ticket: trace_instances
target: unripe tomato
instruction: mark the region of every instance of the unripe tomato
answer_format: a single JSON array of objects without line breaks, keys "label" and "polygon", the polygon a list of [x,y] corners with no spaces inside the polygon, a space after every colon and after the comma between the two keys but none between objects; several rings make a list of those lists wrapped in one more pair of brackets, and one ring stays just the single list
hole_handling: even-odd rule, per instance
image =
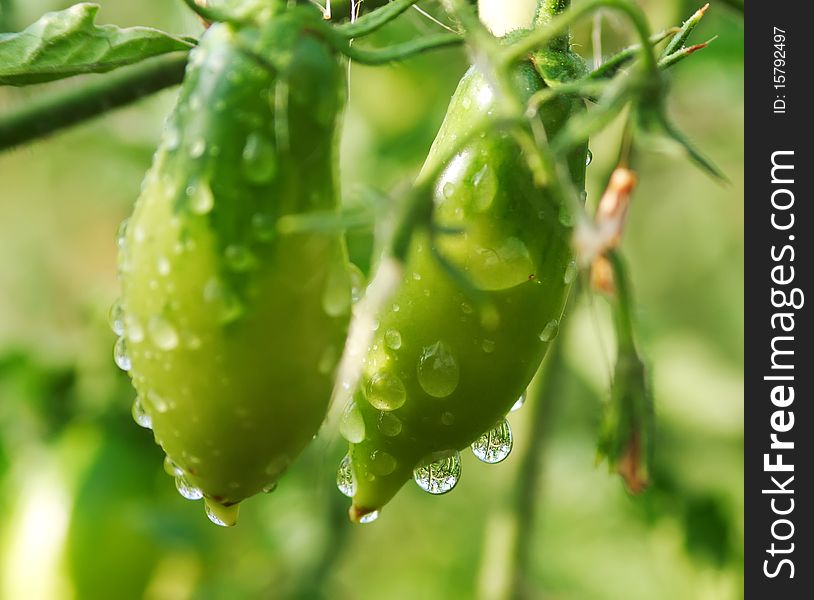
[{"label": "unripe tomato", "polygon": [[138,394],[136,418],[154,430],[156,440],[166,452],[182,493],[189,498],[204,496],[212,519],[230,525],[236,517],[236,503],[272,486],[317,432],[327,409],[335,364],[340,354],[350,314],[351,288],[343,236],[336,232],[285,233],[276,226],[282,217],[318,211],[335,211],[338,205],[337,157],[338,123],[345,96],[343,72],[333,49],[319,34],[319,11],[300,6],[279,14],[263,26],[240,28],[220,23],[211,26],[192,55],[180,96],[121,242],[120,262],[122,297],[114,315],[114,327],[123,335],[117,346],[117,363],[129,371]]},{"label": "unripe tomato", "polygon": [[[457,152],[444,169],[434,190],[435,225],[445,231],[432,238],[421,230],[413,238],[400,288],[380,320],[365,361],[360,389],[344,413],[342,431],[352,447],[339,472],[340,489],[353,497],[352,519],[367,521],[411,478],[430,493],[443,493],[455,486],[461,470],[458,451],[471,445],[476,455],[486,462],[500,462],[511,450],[511,431],[503,418],[523,394],[557,332],[568,290],[577,273],[570,243],[571,232],[570,213],[553,196],[549,188],[536,186],[520,146],[509,134],[483,134]],[[448,155],[482,118],[496,109],[495,89],[475,66],[461,80],[424,168],[431,169]],[[571,116],[583,110],[582,101],[560,97],[543,105],[539,116],[547,134],[553,137]],[[514,74],[514,83],[526,99],[546,85],[529,63],[522,63]],[[586,143],[566,157],[573,184],[583,190],[587,149]],[[466,289],[433,255],[432,246],[478,288],[485,302],[476,303]]]}]

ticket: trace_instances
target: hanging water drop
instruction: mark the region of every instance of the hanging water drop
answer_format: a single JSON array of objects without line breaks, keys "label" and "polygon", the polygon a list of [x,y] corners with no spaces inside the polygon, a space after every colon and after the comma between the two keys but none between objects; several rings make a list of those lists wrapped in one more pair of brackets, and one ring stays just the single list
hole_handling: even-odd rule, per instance
[{"label": "hanging water drop", "polygon": [[432,345],[424,348],[417,366],[417,374],[419,383],[426,393],[437,398],[443,398],[452,394],[457,387],[460,375],[459,368],[450,348],[441,340]]},{"label": "hanging water drop", "polygon": [[109,325],[114,334],[118,336],[123,336],[125,332],[124,317],[124,311],[120,300],[116,300],[112,305],[109,312]]},{"label": "hanging water drop", "polygon": [[379,511],[375,510],[360,517],[358,522],[361,524],[368,524],[376,521],[379,515]]},{"label": "hanging water drop", "polygon": [[593,155],[590,149],[587,150],[586,159],[586,163],[585,161],[586,166],[588,166],[592,163],[593,157]]},{"label": "hanging water drop", "polygon": [[133,402],[131,410],[132,417],[137,424],[142,427],[148,429],[152,429],[152,417],[145,411],[139,398],[137,397]]},{"label": "hanging water drop", "polygon": [[205,509],[207,516],[212,523],[224,527],[231,527],[236,524],[239,514],[239,504],[227,506],[205,497]]},{"label": "hanging water drop", "polygon": [[511,429],[507,420],[504,419],[493,428],[479,437],[471,446],[473,454],[481,461],[490,464],[496,464],[506,459],[509,455],[513,446],[513,441]]},{"label": "hanging water drop", "polygon": [[171,460],[169,456],[165,456],[163,464],[165,472],[172,477],[176,477],[183,474],[182,469]]},{"label": "hanging water drop", "polygon": [[356,485],[351,462],[350,456],[346,454],[341,461],[337,470],[336,479],[337,487],[342,494],[348,497],[354,497],[356,490]]},{"label": "hanging water drop", "polygon": [[273,492],[277,489],[278,485],[278,482],[274,481],[266,485],[262,488],[262,491],[267,494],[269,494]]},{"label": "hanging water drop", "polygon": [[127,345],[124,337],[120,337],[116,342],[114,348],[114,361],[117,366],[124,371],[129,371],[132,367],[132,363],[128,354]]},{"label": "hanging water drop", "polygon": [[201,490],[192,485],[183,474],[180,474],[175,477],[175,483],[179,493],[185,498],[189,500],[198,500],[204,497]]},{"label": "hanging water drop", "polygon": [[457,484],[460,478],[461,472],[461,466],[460,455],[457,451],[452,454],[418,467],[414,471],[414,479],[418,486],[423,490],[434,495],[439,495],[447,493],[453,489]]}]

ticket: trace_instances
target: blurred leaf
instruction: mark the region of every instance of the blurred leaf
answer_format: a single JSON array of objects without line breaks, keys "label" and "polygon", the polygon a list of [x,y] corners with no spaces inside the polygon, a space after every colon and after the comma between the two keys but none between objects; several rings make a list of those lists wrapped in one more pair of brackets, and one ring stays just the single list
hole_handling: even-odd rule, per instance
[{"label": "blurred leaf", "polygon": [[152,57],[170,52],[190,50],[194,43],[151,28],[137,27],[122,29],[112,25],[98,26],[94,23],[99,6],[94,4],[81,3],[63,11],[48,13],[26,29],[19,33],[0,35],[0,85],[19,86],[50,81],[85,73],[102,73]]}]

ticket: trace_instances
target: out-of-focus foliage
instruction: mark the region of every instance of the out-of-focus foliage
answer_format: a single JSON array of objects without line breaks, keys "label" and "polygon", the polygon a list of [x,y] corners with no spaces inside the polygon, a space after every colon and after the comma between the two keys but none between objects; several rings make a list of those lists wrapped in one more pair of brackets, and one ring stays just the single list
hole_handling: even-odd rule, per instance
[{"label": "out-of-focus foliage", "polygon": [[[153,599],[332,598],[498,598],[508,559],[506,516],[517,470],[516,458],[492,467],[465,456],[463,478],[455,492],[438,499],[411,488],[397,497],[374,525],[351,527],[344,514],[346,500],[334,489],[334,470],[345,450],[330,423],[273,494],[247,501],[236,529],[222,530],[207,522],[201,504],[182,500],[161,467],[162,452],[130,418],[131,387],[114,365],[105,312],[116,296],[114,231],[130,211],[175,92],[171,91],[0,158],[0,598],[149,598]],[[550,404],[536,522],[521,529],[531,541],[533,567],[523,585],[530,598],[589,599],[727,599],[741,596],[743,523],[742,450],[743,241],[742,237],[743,33],[740,15],[715,1],[694,38],[721,37],[671,72],[671,113],[690,136],[726,173],[733,184],[719,187],[659,139],[641,140],[634,161],[642,183],[635,195],[625,245],[636,289],[644,348],[652,364],[658,433],[653,486],[639,499],[626,495],[618,478],[594,466],[596,430],[609,375],[612,334],[603,300],[582,300],[574,309],[564,345],[566,375]],[[397,194],[416,175],[467,60],[460,50],[447,50],[386,68],[351,67],[349,108],[344,131],[342,177],[348,203]],[[99,22],[154,26],[173,33],[198,35],[200,25],[179,2],[104,0]],[[617,155],[620,123],[591,142],[594,160],[589,169],[589,202],[597,199]],[[0,29],[19,30],[47,10],[64,9],[70,2],[0,0]],[[439,29],[414,11],[371,41],[384,44]],[[687,2],[641,2],[654,29],[673,24],[697,7]],[[606,55],[629,40],[627,29],[610,14],[602,20]],[[352,258],[367,271],[373,242],[369,231],[349,235]],[[38,87],[0,90],[0,111],[42,92]],[[575,33],[578,51],[592,56],[590,21]],[[511,414],[518,445],[528,429],[526,410]]]}]

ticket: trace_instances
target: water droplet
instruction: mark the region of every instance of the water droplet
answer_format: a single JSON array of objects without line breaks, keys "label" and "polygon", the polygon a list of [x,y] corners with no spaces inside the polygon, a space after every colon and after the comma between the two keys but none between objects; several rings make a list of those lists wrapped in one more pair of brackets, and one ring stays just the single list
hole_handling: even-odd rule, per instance
[{"label": "water droplet", "polygon": [[203,496],[202,491],[191,484],[182,473],[175,477],[175,483],[179,493],[185,498],[189,500],[200,500]]},{"label": "water droplet", "polygon": [[506,459],[512,450],[513,444],[512,432],[507,420],[503,419],[500,423],[479,437],[471,446],[472,452],[477,458],[483,462],[491,464],[498,463]]},{"label": "water droplet", "polygon": [[124,311],[120,300],[116,300],[111,307],[109,313],[109,318],[108,318],[110,327],[114,334],[118,336],[123,336],[125,332],[124,317]]},{"label": "water droplet", "polygon": [[566,285],[571,284],[575,280],[578,273],[578,268],[575,260],[571,260],[566,267],[563,280]]},{"label": "water droplet", "polygon": [[157,259],[156,265],[158,273],[163,276],[169,275],[171,268],[171,263],[166,257],[162,256]]},{"label": "water droplet", "polygon": [[472,103],[470,98],[468,95],[464,95],[461,101],[461,104],[464,109],[468,110],[471,106]]},{"label": "water droplet", "polygon": [[472,314],[474,311],[473,307],[469,304],[465,302],[461,302],[461,309],[464,314]]},{"label": "water droplet", "polygon": [[257,267],[257,259],[247,247],[232,244],[226,247],[224,253],[224,257],[228,268],[236,272],[247,272]]},{"label": "water droplet", "polygon": [[262,489],[263,492],[268,494],[273,492],[277,489],[278,485],[278,482],[274,481],[264,486]]},{"label": "water droplet", "polygon": [[206,142],[201,137],[192,143],[189,150],[189,154],[191,158],[196,159],[202,157],[206,150]]},{"label": "water droplet", "polygon": [[152,417],[145,411],[139,398],[137,397],[133,402],[131,410],[132,417],[137,424],[142,427],[148,429],[152,429]]},{"label": "water droplet", "polygon": [[163,465],[166,473],[174,477],[176,477],[183,474],[183,470],[168,457],[170,456],[165,456]]},{"label": "water droplet", "polygon": [[271,140],[261,133],[254,132],[248,135],[242,154],[243,166],[243,171],[246,177],[251,181],[257,184],[262,184],[271,180],[277,174],[277,159],[275,147]]},{"label": "water droplet", "polygon": [[382,450],[374,450],[370,456],[370,468],[373,473],[378,476],[386,476],[393,473],[397,465],[396,459],[390,454]]},{"label": "water droplet", "polygon": [[445,411],[441,416],[441,421],[443,425],[447,426],[451,426],[455,421],[455,417],[453,413],[449,411]]},{"label": "water droplet", "polygon": [[389,412],[382,411],[378,418],[377,425],[380,432],[387,437],[394,437],[400,434],[403,426],[401,420],[395,415]]},{"label": "water droplet", "polygon": [[460,455],[457,451],[452,454],[418,467],[414,471],[414,479],[420,488],[429,493],[436,495],[444,494],[452,490],[457,484],[460,478],[461,472],[461,466]]},{"label": "water droplet", "polygon": [[337,487],[342,494],[348,497],[354,497],[356,490],[356,484],[351,463],[351,459],[350,456],[346,454],[340,463],[337,472],[336,479]]},{"label": "water droplet", "polygon": [[117,229],[116,235],[116,239],[117,247],[123,248],[125,244],[127,231],[130,219],[126,217],[119,225]]},{"label": "water droplet", "polygon": [[417,272],[413,272],[412,275],[413,280],[418,281],[422,280],[421,279],[421,275]]},{"label": "water droplet", "polygon": [[127,313],[124,317],[125,334],[129,342],[138,343],[144,340],[144,331],[139,320],[134,315]]},{"label": "water droplet", "polygon": [[368,381],[365,387],[365,397],[371,405],[380,410],[387,411],[395,410],[403,406],[406,400],[406,390],[401,380],[396,375],[385,372],[380,372],[373,375]]},{"label": "water droplet", "polygon": [[163,398],[153,391],[148,391],[143,401],[147,408],[151,412],[166,413],[169,408],[169,404]]},{"label": "water droplet", "polygon": [[366,282],[364,274],[356,265],[351,263],[349,269],[351,285],[351,297],[354,304],[360,300],[364,293]]},{"label": "water droplet", "polygon": [[458,365],[449,347],[441,340],[430,346],[424,348],[418,363],[417,371],[418,381],[426,393],[437,398],[443,398],[449,396],[457,387],[460,375]]},{"label": "water droplet", "polygon": [[545,342],[549,342],[556,338],[559,328],[559,322],[555,319],[550,321],[549,321],[539,335],[539,339]]},{"label": "water droplet", "polygon": [[591,164],[594,160],[594,154],[589,149],[588,152],[585,156],[585,165],[586,167]]},{"label": "water droplet", "polygon": [[179,342],[179,337],[177,331],[167,320],[160,316],[155,315],[148,321],[148,332],[154,344],[162,350],[168,351],[177,347]]},{"label": "water droplet", "polygon": [[572,227],[574,223],[574,219],[571,210],[564,204],[559,207],[559,214],[558,216],[560,224],[566,227]]},{"label": "water droplet", "polygon": [[168,124],[164,132],[164,146],[166,150],[171,152],[175,150],[179,147],[181,137],[178,128],[171,124]]},{"label": "water droplet", "polygon": [[361,443],[365,438],[365,423],[361,411],[355,402],[351,402],[345,409],[341,418],[339,427],[340,433],[346,440],[352,443]]},{"label": "water droplet", "polygon": [[519,397],[512,407],[511,406],[510,412],[515,412],[522,408],[526,400],[527,396],[527,392],[523,392]]},{"label": "water droplet", "polygon": [[197,183],[186,188],[186,193],[191,211],[197,214],[206,214],[210,212],[214,206],[214,196],[210,186],[206,181],[198,181]]},{"label": "water droplet", "polygon": [[488,339],[483,339],[481,345],[481,347],[484,352],[488,354],[493,352],[495,348],[495,341]]},{"label": "water droplet", "polygon": [[120,337],[116,342],[114,348],[114,362],[119,368],[125,371],[129,371],[132,367],[131,359],[128,354],[126,341],[124,337]]},{"label": "water droplet", "polygon": [[444,198],[450,198],[455,193],[456,187],[454,183],[450,182],[446,182],[442,187],[442,191]]},{"label": "water droplet", "polygon": [[400,332],[397,330],[389,330],[385,333],[384,340],[386,345],[393,350],[397,350],[401,347],[402,343],[402,338]]},{"label": "water droplet", "polygon": [[269,215],[257,213],[252,216],[251,223],[255,238],[265,242],[272,240],[276,235],[275,220]]},{"label": "water droplet", "polygon": [[368,524],[376,521],[379,516],[379,511],[375,510],[371,512],[364,515],[359,518],[359,524]]},{"label": "water droplet", "polygon": [[217,525],[225,527],[231,527],[236,524],[239,514],[239,504],[228,506],[224,505],[205,497],[205,508],[207,516],[211,522]]}]

